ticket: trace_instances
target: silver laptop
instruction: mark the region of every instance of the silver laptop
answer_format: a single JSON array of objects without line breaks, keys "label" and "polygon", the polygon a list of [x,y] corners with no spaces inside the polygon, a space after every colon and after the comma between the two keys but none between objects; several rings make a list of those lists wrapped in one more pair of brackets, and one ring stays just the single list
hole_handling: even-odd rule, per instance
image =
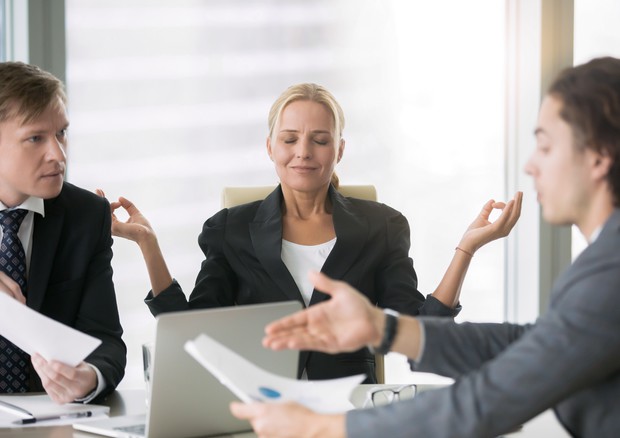
[{"label": "silver laptop", "polygon": [[259,366],[274,373],[291,378],[296,378],[298,357],[297,351],[272,351],[262,347],[261,342],[264,335],[264,328],[268,323],[302,309],[299,301],[284,302],[169,313],[163,314],[157,318],[155,344],[152,364],[150,397],[146,415],[138,416],[121,416],[73,424],[75,429],[112,437],[181,438],[215,435],[251,431],[249,422],[236,419],[229,411],[229,403],[237,398],[184,350],[184,343],[204,332]]}]

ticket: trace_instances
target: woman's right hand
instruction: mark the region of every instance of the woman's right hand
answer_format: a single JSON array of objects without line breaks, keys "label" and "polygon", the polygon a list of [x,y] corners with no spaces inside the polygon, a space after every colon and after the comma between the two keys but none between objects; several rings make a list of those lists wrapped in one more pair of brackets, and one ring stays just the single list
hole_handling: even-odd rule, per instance
[{"label": "woman's right hand", "polygon": [[[110,202],[112,221],[111,232],[113,236],[120,237],[136,242],[139,246],[145,261],[151,285],[153,295],[156,296],[171,285],[173,279],[168,269],[164,258],[160,248],[154,231],[149,222],[146,218],[131,201],[123,197],[119,197],[118,201]],[[119,220],[114,212],[120,208],[124,209],[127,213],[129,217],[125,222]],[[104,191],[97,189],[96,191],[99,196],[105,197]]]},{"label": "woman's right hand", "polygon": [[[112,202],[110,204],[112,216],[112,226],[111,231],[113,236],[120,237],[136,242],[140,245],[151,239],[155,239],[155,232],[147,219],[131,201],[123,197],[119,197],[118,201]],[[130,217],[124,222],[118,219],[114,211],[120,208],[124,209]],[[100,189],[95,190],[99,196],[105,197],[105,193]]]}]

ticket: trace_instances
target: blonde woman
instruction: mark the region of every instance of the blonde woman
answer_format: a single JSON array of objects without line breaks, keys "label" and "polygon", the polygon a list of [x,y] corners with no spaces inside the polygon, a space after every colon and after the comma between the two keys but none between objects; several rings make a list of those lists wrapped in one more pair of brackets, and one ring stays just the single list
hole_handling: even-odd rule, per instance
[{"label": "blonde woman", "polygon": [[[154,315],[168,311],[294,300],[311,306],[329,298],[314,289],[307,276],[309,271],[316,270],[351,284],[378,306],[413,315],[431,315],[452,317],[458,313],[460,286],[471,257],[480,246],[509,232],[519,216],[519,207],[512,201],[507,205],[490,201],[460,243],[453,260],[447,281],[425,298],[417,289],[417,278],[409,255],[410,233],[408,222],[402,214],[384,204],[342,196],[338,191],[338,179],[333,171],[345,152],[343,111],[330,92],[317,84],[299,84],[290,87],[274,102],[269,114],[269,132],[266,142],[267,154],[274,164],[280,185],[263,200],[222,210],[206,221],[199,237],[199,244],[205,256],[189,301],[167,268],[154,232],[147,220],[131,202],[123,198],[112,204],[113,210],[123,207],[130,217],[125,223],[113,218],[112,234],[138,242],[146,262],[152,287],[145,300]],[[327,379],[362,373],[368,376],[367,384],[376,382],[374,356],[366,347],[354,352],[335,355],[316,352],[300,352],[299,377],[311,379]],[[503,213],[493,225],[487,220],[493,208],[505,208]]]}]

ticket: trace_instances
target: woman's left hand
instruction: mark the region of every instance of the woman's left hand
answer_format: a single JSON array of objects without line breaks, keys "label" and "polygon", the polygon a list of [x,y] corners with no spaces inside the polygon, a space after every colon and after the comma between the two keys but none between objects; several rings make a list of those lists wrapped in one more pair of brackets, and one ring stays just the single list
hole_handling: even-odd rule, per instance
[{"label": "woman's left hand", "polygon": [[[502,202],[488,201],[483,207],[480,213],[468,228],[464,234],[458,246],[459,248],[472,254],[478,249],[488,243],[499,238],[506,237],[514,227],[520,216],[521,211],[523,192],[517,192],[514,198],[506,204]],[[492,223],[489,218],[494,209],[499,209],[503,211],[498,218]]]}]

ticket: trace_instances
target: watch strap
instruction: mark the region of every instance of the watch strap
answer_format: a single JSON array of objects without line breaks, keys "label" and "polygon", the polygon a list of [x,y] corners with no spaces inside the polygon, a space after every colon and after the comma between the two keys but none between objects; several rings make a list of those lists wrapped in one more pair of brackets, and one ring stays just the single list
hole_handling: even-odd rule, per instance
[{"label": "watch strap", "polygon": [[382,341],[378,347],[368,346],[369,350],[374,354],[387,354],[390,350],[395,339],[398,325],[398,321],[399,313],[391,309],[383,309],[385,316],[385,323]]}]

